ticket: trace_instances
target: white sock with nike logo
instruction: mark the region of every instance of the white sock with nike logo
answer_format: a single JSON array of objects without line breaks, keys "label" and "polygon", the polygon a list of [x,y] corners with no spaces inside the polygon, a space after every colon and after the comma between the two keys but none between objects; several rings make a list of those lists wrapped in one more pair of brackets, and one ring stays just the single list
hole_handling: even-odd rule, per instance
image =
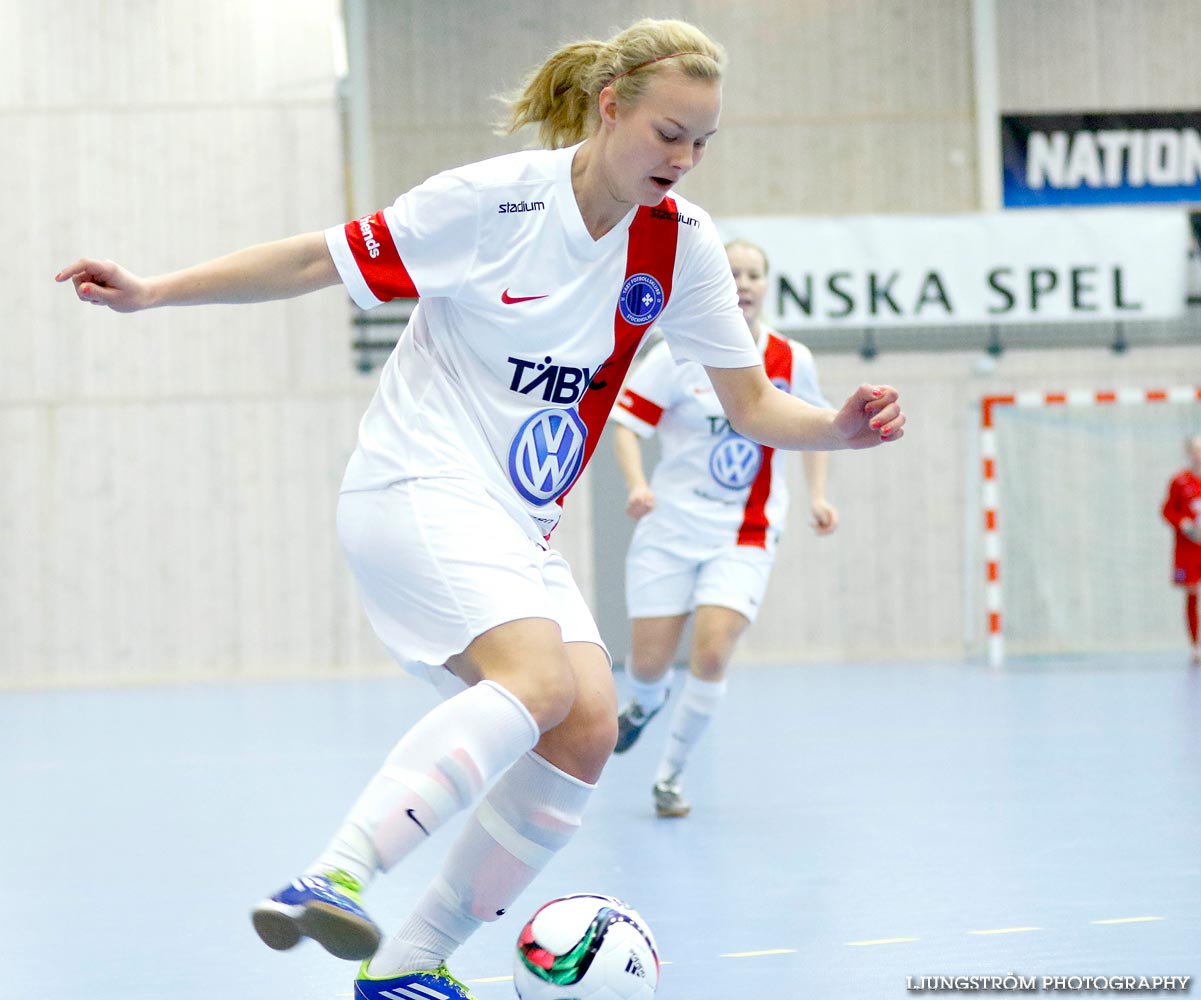
[{"label": "white sock with nike logo", "polygon": [[[536,744],[540,734],[537,723],[522,703],[502,686],[486,679],[434,707],[401,739],[356,802],[325,852],[315,861],[308,872],[325,872],[342,867],[366,885],[376,870],[388,870],[452,816],[472,803],[482,790]],[[368,857],[363,845],[369,845],[375,857]]]},{"label": "white sock with nike logo", "polygon": [[467,822],[438,875],[396,936],[380,948],[369,967],[368,974],[378,977],[437,967],[482,924],[501,916],[581,825],[584,808],[595,787],[562,771],[532,751],[517,761],[496,783]]}]

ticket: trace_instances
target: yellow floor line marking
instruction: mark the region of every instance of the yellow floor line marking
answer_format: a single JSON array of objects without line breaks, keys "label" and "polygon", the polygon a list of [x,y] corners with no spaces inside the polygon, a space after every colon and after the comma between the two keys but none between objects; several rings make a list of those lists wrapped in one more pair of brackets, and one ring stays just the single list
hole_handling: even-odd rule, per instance
[{"label": "yellow floor line marking", "polygon": [[1093,924],[1106,925],[1147,922],[1160,921],[1166,919],[1158,916],[1143,916],[1141,917],[1135,917],[1095,920],[1090,922]]},{"label": "yellow floor line marking", "polygon": [[968,934],[979,935],[993,935],[1030,932],[1042,930],[1040,927],[1027,926],[1025,927],[1017,927],[969,931]]},{"label": "yellow floor line marking", "polygon": [[898,937],[883,939],[865,940],[846,942],[846,946],[871,946],[893,944],[915,942],[921,939],[914,937]]},{"label": "yellow floor line marking", "polygon": [[795,953],[797,949],[784,949],[773,949],[723,954],[719,957],[728,958],[742,958]]}]

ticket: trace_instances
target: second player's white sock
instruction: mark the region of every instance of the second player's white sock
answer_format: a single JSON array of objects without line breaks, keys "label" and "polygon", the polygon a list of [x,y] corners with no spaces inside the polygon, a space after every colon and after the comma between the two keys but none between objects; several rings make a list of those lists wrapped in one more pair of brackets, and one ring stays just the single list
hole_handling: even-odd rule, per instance
[{"label": "second player's white sock", "polygon": [[659,709],[667,699],[670,679],[670,670],[657,680],[651,681],[644,681],[635,676],[627,666],[627,674],[626,687],[631,697],[646,714]]},{"label": "second player's white sock", "polygon": [[699,740],[725,694],[727,687],[727,681],[705,681],[689,674],[681,692],[671,720],[667,744],[656,774],[656,782],[671,781],[682,772],[692,750]]}]

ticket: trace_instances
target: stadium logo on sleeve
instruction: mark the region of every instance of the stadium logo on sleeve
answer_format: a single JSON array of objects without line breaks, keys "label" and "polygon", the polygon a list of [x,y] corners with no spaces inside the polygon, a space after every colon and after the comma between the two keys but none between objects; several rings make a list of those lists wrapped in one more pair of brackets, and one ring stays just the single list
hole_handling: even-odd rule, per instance
[{"label": "stadium logo on sleeve", "polygon": [[720,441],[711,452],[709,466],[711,474],[716,482],[727,489],[740,490],[750,486],[759,470],[762,460],[762,449],[758,444],[738,434],[732,433]]},{"label": "stadium logo on sleeve", "polygon": [[619,310],[622,317],[626,322],[636,326],[646,325],[656,319],[663,308],[665,299],[663,289],[659,281],[649,274],[639,273],[628,278],[622,287],[619,303]]},{"label": "stadium logo on sleeve", "polygon": [[527,419],[513,440],[509,453],[509,471],[511,480],[521,496],[537,506],[544,506],[558,497],[571,485],[582,466],[587,435],[586,425],[574,409],[544,409]]}]

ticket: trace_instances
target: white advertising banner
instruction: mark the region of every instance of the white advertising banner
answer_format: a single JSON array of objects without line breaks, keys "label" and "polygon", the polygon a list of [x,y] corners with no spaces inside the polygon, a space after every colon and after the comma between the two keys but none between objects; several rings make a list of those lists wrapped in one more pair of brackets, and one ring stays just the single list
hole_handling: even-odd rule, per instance
[{"label": "white advertising banner", "polygon": [[1185,312],[1189,227],[1185,210],[1142,208],[1056,209],[952,216],[744,217],[715,219],[724,240],[745,238],[762,247],[770,259],[768,310],[782,330],[823,327],[953,326],[1174,318]]}]

